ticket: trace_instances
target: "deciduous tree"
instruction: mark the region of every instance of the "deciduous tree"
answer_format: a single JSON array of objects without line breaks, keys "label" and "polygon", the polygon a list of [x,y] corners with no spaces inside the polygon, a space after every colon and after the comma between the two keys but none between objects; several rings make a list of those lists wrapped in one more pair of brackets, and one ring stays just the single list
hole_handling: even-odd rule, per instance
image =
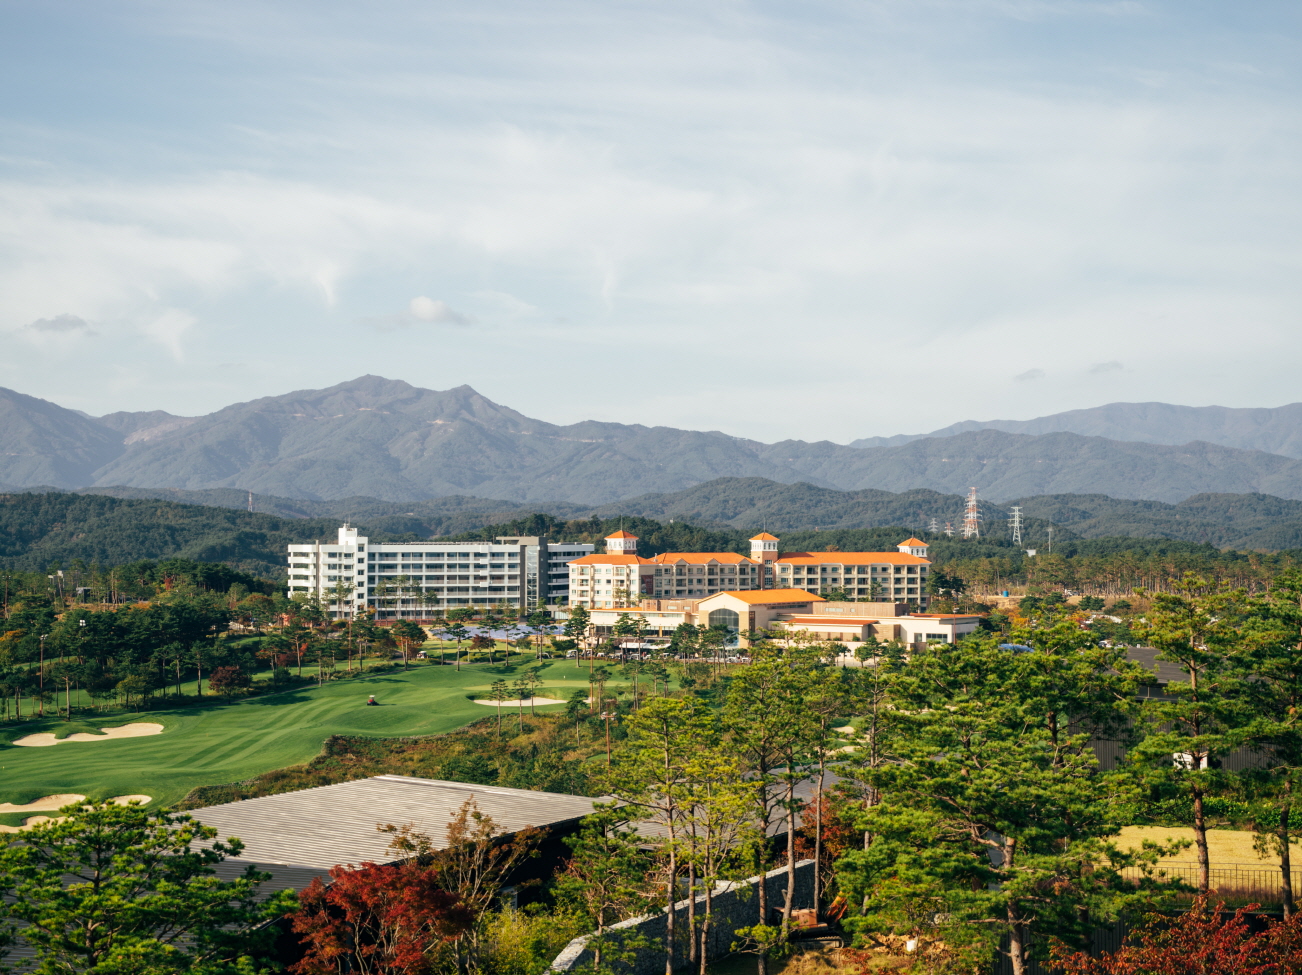
[{"label": "deciduous tree", "polygon": [[1302,919],[1297,914],[1283,922],[1268,921],[1263,930],[1249,922],[1250,907],[1240,908],[1227,920],[1223,903],[1210,908],[1206,898],[1198,898],[1189,910],[1170,915],[1148,914],[1119,949],[1094,957],[1061,944],[1054,946],[1055,969],[1067,975],[1293,975],[1302,969]]},{"label": "deciduous tree", "polygon": [[441,887],[437,870],[412,861],[396,865],[363,864],[359,867],[332,867],[328,886],[317,877],[300,895],[301,906],[292,919],[292,930],[301,936],[305,956],[289,968],[298,975],[428,975],[436,970],[442,950],[471,927],[473,916],[456,894]]}]

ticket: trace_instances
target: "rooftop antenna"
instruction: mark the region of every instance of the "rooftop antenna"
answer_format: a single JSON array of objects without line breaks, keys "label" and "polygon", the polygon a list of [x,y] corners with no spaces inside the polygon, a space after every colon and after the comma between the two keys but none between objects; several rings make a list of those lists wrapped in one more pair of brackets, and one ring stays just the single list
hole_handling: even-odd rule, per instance
[{"label": "rooftop antenna", "polygon": [[965,539],[972,538],[979,538],[979,522],[982,517],[978,507],[977,494],[977,489],[974,485],[968,492],[962,534]]},{"label": "rooftop antenna", "polygon": [[1012,506],[1011,513],[1010,525],[1012,533],[1012,541],[1014,546],[1020,548],[1022,545],[1022,508],[1019,506]]}]

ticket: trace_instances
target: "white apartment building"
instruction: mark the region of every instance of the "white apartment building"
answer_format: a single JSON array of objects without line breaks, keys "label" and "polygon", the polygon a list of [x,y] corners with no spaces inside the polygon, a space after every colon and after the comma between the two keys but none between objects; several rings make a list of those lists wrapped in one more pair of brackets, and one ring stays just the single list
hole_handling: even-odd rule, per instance
[{"label": "white apartment building", "polygon": [[426,618],[456,607],[505,605],[526,611],[544,603],[564,605],[569,602],[569,562],[593,553],[592,544],[551,543],[535,536],[502,536],[491,542],[371,543],[354,528],[343,525],[334,544],[320,543],[288,545],[289,595],[314,592],[335,618],[347,618],[363,607],[374,607],[377,619]]},{"label": "white apartment building", "polygon": [[606,538],[606,554],[593,554],[569,562],[569,597],[572,604],[594,609],[636,605],[642,599],[697,599],[723,592],[780,589],[795,589],[817,594],[843,590],[850,600],[906,603],[921,611],[927,607],[928,544],[913,537],[898,545],[896,552],[778,552],[779,539],[765,532],[752,538],[750,557],[727,552],[701,553],[666,553],[647,559],[636,554],[637,537],[622,530]]}]

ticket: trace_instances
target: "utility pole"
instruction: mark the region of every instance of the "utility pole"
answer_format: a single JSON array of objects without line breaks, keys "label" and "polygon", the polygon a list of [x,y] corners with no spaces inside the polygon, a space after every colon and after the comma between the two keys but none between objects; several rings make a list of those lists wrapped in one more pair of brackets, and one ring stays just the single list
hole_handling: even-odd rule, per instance
[{"label": "utility pole", "polygon": [[609,711],[605,711],[601,714],[601,718],[605,719],[606,729],[606,748],[608,769],[612,763],[611,756],[611,738],[610,723],[614,713]]},{"label": "utility pole", "polygon": [[49,634],[43,634],[39,636],[40,644],[40,657],[38,678],[39,680],[39,688],[38,692],[39,700],[39,716],[43,717],[44,711],[44,695],[43,691],[44,671],[44,648],[46,639]]}]

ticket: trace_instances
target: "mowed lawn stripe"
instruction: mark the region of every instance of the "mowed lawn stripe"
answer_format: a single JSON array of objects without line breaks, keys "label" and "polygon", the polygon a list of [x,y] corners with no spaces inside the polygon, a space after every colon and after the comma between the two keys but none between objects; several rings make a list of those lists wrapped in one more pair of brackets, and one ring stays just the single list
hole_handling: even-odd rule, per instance
[{"label": "mowed lawn stripe", "polygon": [[[392,737],[440,734],[493,716],[493,709],[472,703],[467,696],[482,697],[479,688],[496,679],[514,680],[536,664],[530,659],[510,667],[463,669],[422,664],[407,672],[395,671],[226,703],[210,702],[198,707],[77,718],[95,726],[117,726],[140,720],[163,723],[164,733],[154,737],[60,744],[49,748],[0,747],[0,802],[23,802],[59,792],[102,796],[141,793],[153,796],[156,804],[174,804],[194,787],[239,781],[270,770],[306,762],[319,754],[324,740],[331,735]],[[541,664],[540,675],[556,689],[587,687],[586,669],[559,660]],[[52,716],[46,720],[0,726],[0,736],[9,739],[36,732],[57,731],[63,722]],[[381,702],[379,708],[364,705],[371,693]],[[517,709],[503,708],[503,719]]]}]

